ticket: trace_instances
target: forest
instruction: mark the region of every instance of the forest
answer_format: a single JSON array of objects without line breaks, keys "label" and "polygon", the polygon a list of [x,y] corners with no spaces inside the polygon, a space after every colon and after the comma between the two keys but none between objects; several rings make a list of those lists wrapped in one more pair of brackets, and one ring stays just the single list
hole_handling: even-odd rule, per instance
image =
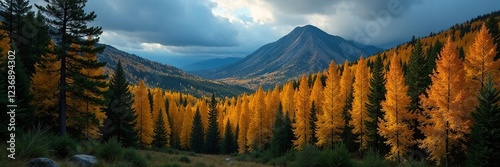
[{"label": "forest", "polygon": [[[174,149],[206,154],[236,154],[243,155],[259,152],[271,159],[285,156],[294,151],[298,152],[313,149],[326,150],[343,147],[353,158],[359,159],[369,152],[375,152],[394,164],[403,164],[413,160],[418,160],[430,165],[457,166],[491,166],[500,163],[500,105],[500,55],[496,48],[500,42],[497,16],[469,23],[471,28],[464,33],[443,33],[425,38],[417,38],[394,50],[390,50],[368,58],[361,56],[357,62],[331,62],[329,68],[311,75],[303,75],[300,80],[290,81],[269,90],[260,87],[253,93],[230,97],[199,97],[149,86],[142,80],[136,86],[126,80],[123,64],[119,63],[113,73],[108,76],[103,69],[105,62],[98,61],[97,54],[104,48],[95,46],[102,32],[101,27],[86,26],[97,17],[93,12],[84,13],[85,0],[76,0],[72,5],[53,0],[47,0],[47,6],[36,6],[40,12],[34,13],[27,1],[16,1],[10,4],[15,10],[1,12],[3,19],[0,32],[0,60],[2,64],[0,72],[0,108],[6,112],[9,104],[16,104],[16,133],[26,133],[38,126],[48,127],[48,131],[59,136],[68,136],[78,141],[106,141],[115,140],[124,146],[139,149]],[[15,73],[16,102],[10,103],[5,95],[10,91],[9,72]],[[31,24],[36,35],[22,33],[23,24]],[[2,128],[0,137],[4,142],[9,139],[10,130]],[[18,50],[14,60],[9,57],[8,51]],[[2,116],[1,124],[6,126],[9,120]]]}]

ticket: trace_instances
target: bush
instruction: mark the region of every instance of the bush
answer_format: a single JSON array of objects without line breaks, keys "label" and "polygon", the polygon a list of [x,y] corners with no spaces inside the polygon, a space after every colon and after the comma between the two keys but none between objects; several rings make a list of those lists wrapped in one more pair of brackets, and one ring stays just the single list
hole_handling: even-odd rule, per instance
[{"label": "bush", "polygon": [[275,166],[290,166],[290,164],[289,163],[294,161],[295,156],[295,152],[292,148],[292,150],[290,150],[285,154],[284,155],[277,158],[272,159],[268,164]]},{"label": "bush", "polygon": [[182,162],[186,163],[190,163],[192,161],[188,158],[190,157],[184,156],[183,156],[179,158],[179,161]]},{"label": "bush", "polygon": [[131,148],[129,148],[125,150],[123,154],[123,159],[133,164],[134,167],[145,167],[147,166],[147,162],[146,159],[139,154],[138,154],[136,150]]},{"label": "bush", "polygon": [[113,161],[117,160],[122,157],[124,150],[121,144],[121,143],[118,142],[116,138],[111,138],[110,140],[105,143],[101,144],[101,146],[99,150],[97,155],[101,158],[108,161]]},{"label": "bush", "polygon": [[293,166],[302,167],[318,167],[321,165],[320,162],[320,156],[321,152],[320,151],[316,146],[310,145],[305,145],[302,149],[302,150],[297,153],[296,161],[295,161]]},{"label": "bush", "polygon": [[102,144],[97,141],[91,140],[89,141],[84,142],[77,146],[77,152],[79,153],[93,155],[97,155]]},{"label": "bush", "polygon": [[334,149],[325,149],[321,152],[320,157],[321,161],[320,162],[320,166],[337,167],[352,167],[353,163],[351,157],[345,144],[341,143],[336,145],[335,145]]},{"label": "bush", "polygon": [[56,156],[60,158],[64,158],[69,156],[70,155],[75,153],[77,149],[77,142],[72,138],[68,135],[63,135],[65,136],[60,136],[54,137],[51,140],[50,146],[53,150],[55,155]]},{"label": "bush", "polygon": [[[26,132],[20,133],[16,145],[18,148],[19,152],[17,156],[18,158],[27,159],[37,157],[44,157],[48,156],[48,152],[49,148],[48,139],[51,134],[48,133],[48,128],[39,126],[33,129]],[[1,148],[5,148],[7,147],[3,147]]]},{"label": "bush", "polygon": [[398,165],[400,167],[426,167],[428,166],[425,161],[418,161],[410,158],[410,159]]},{"label": "bush", "polygon": [[360,162],[360,166],[363,167],[385,167],[389,166],[388,162],[383,159],[378,152],[374,151],[373,149],[369,149],[366,154],[362,161]]}]

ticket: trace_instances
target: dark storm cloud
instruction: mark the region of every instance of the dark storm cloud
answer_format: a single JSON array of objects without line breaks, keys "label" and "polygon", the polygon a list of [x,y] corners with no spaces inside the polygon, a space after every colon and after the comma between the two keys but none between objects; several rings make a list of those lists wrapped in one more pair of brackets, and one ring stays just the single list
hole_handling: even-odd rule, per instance
[{"label": "dark storm cloud", "polygon": [[115,31],[127,36],[132,36],[138,38],[139,42],[156,43],[171,46],[233,46],[238,45],[237,37],[238,33],[227,20],[213,16],[211,11],[212,3],[199,0],[144,0],[140,1],[136,0],[95,0],[87,2],[87,9],[95,11],[98,16],[92,24],[98,25],[103,27],[104,31]]},{"label": "dark storm cloud", "polygon": [[398,16],[407,8],[416,2],[421,0],[268,0],[269,4],[273,5],[274,9],[278,10],[279,13],[294,14],[323,14],[328,15],[335,14],[339,5],[347,5],[350,12],[354,15],[359,17],[363,19],[374,19],[373,14],[374,13],[384,10],[398,10],[394,16]]}]

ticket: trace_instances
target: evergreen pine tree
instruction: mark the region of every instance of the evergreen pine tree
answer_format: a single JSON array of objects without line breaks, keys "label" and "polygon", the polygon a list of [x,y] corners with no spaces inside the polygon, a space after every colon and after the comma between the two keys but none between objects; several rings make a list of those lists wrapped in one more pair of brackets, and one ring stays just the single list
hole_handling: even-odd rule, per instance
[{"label": "evergreen pine tree", "polygon": [[154,102],[153,95],[150,88],[149,90],[148,88],[148,94],[150,109],[152,115],[155,115],[153,114],[154,110]]},{"label": "evergreen pine tree", "polygon": [[[413,140],[420,140],[424,138],[424,137],[421,131],[418,127],[420,126],[420,122],[419,118],[423,116],[422,114],[423,110],[420,105],[421,98],[420,100],[421,95],[427,96],[426,92],[425,92],[431,83],[430,75],[432,71],[427,59],[424,54],[420,40],[418,40],[415,45],[411,53],[408,64],[408,69],[405,76],[405,81],[408,86],[408,95],[411,101],[408,109],[415,117],[411,122],[411,128],[414,131],[413,136]],[[414,150],[418,149],[418,145],[417,143],[412,146]],[[438,53],[436,52],[431,54]]]},{"label": "evergreen pine tree", "polygon": [[467,166],[494,166],[500,164],[500,145],[498,145],[498,141],[500,141],[500,95],[500,91],[494,88],[493,80],[491,75],[489,75],[487,82],[480,92],[479,98],[479,106],[476,107],[476,112],[472,112],[473,122],[471,133],[471,140],[467,156]]},{"label": "evergreen pine tree", "polygon": [[311,139],[310,144],[314,145],[315,144],[319,141],[318,140],[316,133],[316,125],[318,120],[316,106],[315,107],[315,102],[313,101],[311,106],[310,126],[312,132],[311,135]]},{"label": "evergreen pine tree", "polygon": [[343,128],[342,129],[342,135],[341,133],[343,143],[347,146],[348,150],[351,152],[358,150],[358,148],[355,142],[354,142],[357,137],[356,135],[352,133],[353,127],[348,122],[352,119],[350,114],[349,111],[352,110],[352,105],[354,97],[353,95],[353,91],[352,90],[346,95],[348,95],[346,99],[346,103],[342,111],[342,115],[345,123]]},{"label": "evergreen pine tree", "polygon": [[368,147],[375,149],[378,153],[384,154],[388,151],[388,147],[386,146],[384,138],[379,135],[378,130],[377,132],[379,119],[382,119],[384,116],[382,110],[381,102],[385,100],[386,89],[385,86],[386,79],[384,77],[384,65],[381,56],[378,56],[373,64],[371,69],[372,77],[370,80],[370,91],[368,95],[368,103],[366,103],[367,113],[369,118],[365,122],[367,137]]},{"label": "evergreen pine tree", "polygon": [[[74,80],[73,84],[84,84],[88,90],[96,91],[98,90],[97,86],[102,86],[102,82],[97,81],[94,79],[103,79],[106,77],[100,76],[91,78],[90,80],[88,76],[83,75],[80,70],[68,69],[67,61],[72,60],[79,61],[84,67],[97,68],[105,66],[105,63],[101,63],[96,60],[86,60],[79,58],[75,55],[68,54],[70,52],[74,52],[78,53],[82,52],[90,54],[96,53],[102,51],[104,47],[93,47],[99,40],[98,36],[102,33],[101,27],[86,26],[97,17],[94,12],[86,13],[84,9],[87,0],[68,0],[64,1],[56,0],[45,0],[46,6],[35,5],[47,18],[47,22],[52,26],[58,28],[55,33],[58,43],[56,51],[61,63],[60,77],[59,116],[59,131],[60,135],[66,135],[66,110],[67,106],[66,99],[66,92],[71,90],[74,95],[82,94],[82,92],[75,92],[80,88],[74,88],[66,82],[69,77]],[[82,46],[78,48],[71,48],[72,43]],[[93,38],[87,40],[81,38],[84,36],[89,36]],[[93,99],[88,97],[83,97],[86,98]]]},{"label": "evergreen pine tree", "polygon": [[[15,75],[15,83],[10,85],[9,81],[3,83],[5,87],[2,87],[3,91],[7,90],[10,91],[14,90],[7,87],[14,85],[15,87],[15,103],[7,103],[10,104],[17,105],[16,112],[16,126],[20,129],[24,127],[32,127],[35,121],[33,112],[34,108],[31,102],[33,97],[30,91],[29,77],[26,72],[20,56],[16,52],[14,60],[7,59],[3,61],[2,66],[1,64],[2,70],[0,77],[7,79],[10,72],[7,71],[13,71]],[[7,96],[8,93],[5,93],[4,96]]]},{"label": "evergreen pine tree", "polygon": [[283,155],[292,147],[293,141],[292,143],[293,132],[292,130],[290,121],[288,117],[283,115],[282,107],[281,103],[280,103],[276,116],[275,121],[273,127],[273,134],[271,142],[270,150],[273,157],[278,157]]},{"label": "evergreen pine tree", "polygon": [[208,127],[206,136],[205,151],[207,153],[211,154],[215,154],[219,153],[220,149],[220,145],[219,144],[220,140],[218,123],[218,119],[217,102],[215,98],[215,95],[213,94],[210,102],[209,109]]},{"label": "evergreen pine tree", "polygon": [[197,108],[194,116],[190,138],[190,149],[195,152],[198,153],[202,152],[203,151],[204,141],[204,132],[203,125],[199,108]]},{"label": "evergreen pine tree", "polygon": [[234,147],[236,142],[235,139],[234,135],[231,129],[230,121],[229,118],[226,124],[225,132],[224,133],[224,137],[221,144],[221,153],[224,154],[229,154],[233,153],[237,151],[237,147]]},{"label": "evergreen pine tree", "polygon": [[[496,17],[492,14],[490,14],[490,16],[485,23],[491,35],[492,39],[494,43],[498,47],[500,47],[500,30],[498,24],[499,21],[497,17]],[[495,60],[499,59],[500,57],[500,51],[497,51],[496,53]]]},{"label": "evergreen pine tree", "polygon": [[153,137],[152,146],[155,148],[164,148],[167,144],[167,140],[168,140],[166,132],[165,124],[163,120],[163,113],[161,109],[159,111],[159,115],[155,123],[154,129],[153,132]]},{"label": "evergreen pine tree", "polygon": [[44,18],[39,14],[35,16],[35,12],[31,11],[32,6],[30,5],[28,0],[2,0],[0,3],[0,15],[3,19],[1,28],[9,32],[9,35],[12,41],[12,44],[16,50],[18,56],[20,56],[29,78],[34,72],[34,66],[44,52],[45,47],[49,44],[50,40],[48,32],[48,28],[45,23]]},{"label": "evergreen pine tree", "polygon": [[137,132],[134,128],[137,123],[137,116],[132,108],[133,100],[132,94],[128,88],[129,84],[125,77],[125,73],[120,60],[117,65],[115,73],[110,82],[110,87],[107,94],[108,103],[107,108],[104,109],[107,117],[107,121],[106,127],[102,129],[104,141],[106,141],[115,136],[118,141],[119,141],[125,146],[136,146],[138,141],[138,136]]}]

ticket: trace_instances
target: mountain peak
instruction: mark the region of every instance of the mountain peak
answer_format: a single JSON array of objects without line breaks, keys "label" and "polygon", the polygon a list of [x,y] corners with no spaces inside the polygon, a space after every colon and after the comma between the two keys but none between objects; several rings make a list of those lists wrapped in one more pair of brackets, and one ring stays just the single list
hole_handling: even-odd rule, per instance
[{"label": "mountain peak", "polygon": [[211,79],[216,79],[227,82],[242,84],[251,88],[257,88],[260,84],[267,88],[301,75],[321,71],[328,67],[331,60],[333,60],[337,63],[341,63],[346,60],[351,61],[357,60],[360,55],[372,55],[378,50],[374,47],[362,47],[354,42],[346,40],[340,37],[331,35],[312,25],[307,25],[294,28],[290,33],[276,41],[265,45],[243,59],[231,65],[216,69],[196,72],[199,75]]},{"label": "mountain peak", "polygon": [[313,25],[306,25],[304,26],[300,26],[293,29],[292,32],[291,32],[288,34],[294,36],[311,35],[317,35],[321,36],[330,35],[317,27]]}]

